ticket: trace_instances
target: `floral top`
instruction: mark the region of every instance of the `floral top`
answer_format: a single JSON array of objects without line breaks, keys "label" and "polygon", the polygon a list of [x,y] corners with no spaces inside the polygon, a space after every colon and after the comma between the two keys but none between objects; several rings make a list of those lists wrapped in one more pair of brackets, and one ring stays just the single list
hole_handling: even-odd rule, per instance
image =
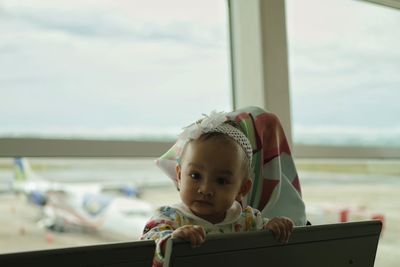
[{"label": "floral top", "polygon": [[216,234],[238,232],[244,232],[261,230],[268,219],[262,218],[261,213],[257,210],[250,207],[243,208],[239,203],[235,201],[232,206],[227,212],[225,218],[221,223],[213,224],[195,215],[182,203],[177,204],[170,206],[162,206],[156,210],[156,214],[152,216],[145,226],[141,239],[144,240],[150,239],[156,241],[156,247],[155,256],[153,262],[153,267],[162,266],[164,257],[164,249],[166,242],[171,236],[173,231],[178,228],[185,225],[200,225],[204,227],[207,234]]}]

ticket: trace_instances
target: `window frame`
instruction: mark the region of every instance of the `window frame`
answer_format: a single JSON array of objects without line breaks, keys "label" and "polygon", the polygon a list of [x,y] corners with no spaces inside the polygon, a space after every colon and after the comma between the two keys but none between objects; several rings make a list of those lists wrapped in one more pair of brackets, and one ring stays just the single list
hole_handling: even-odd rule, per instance
[{"label": "window frame", "polygon": [[[285,1],[263,0],[242,1],[238,0],[229,0],[231,28],[233,83],[235,108],[251,105],[257,105],[278,115],[280,119],[295,157],[302,158],[353,158],[376,159],[400,159],[400,149],[380,146],[333,146],[293,144],[292,137],[291,108],[290,104],[288,62],[285,14]],[[400,0],[361,0],[400,9]]]},{"label": "window frame", "polygon": [[0,157],[157,157],[166,151],[172,146],[173,142],[151,141],[102,140],[68,139],[24,138],[0,138]]},{"label": "window frame", "polygon": [[362,1],[374,3],[379,5],[383,5],[389,7],[397,9],[400,9],[400,0],[360,0]]},{"label": "window frame", "polygon": [[[290,104],[288,62],[285,14],[285,1],[265,0],[226,0],[228,5],[230,39],[233,107],[238,108],[250,105],[257,105],[278,115],[281,121],[295,156],[301,158],[370,158],[391,159],[400,158],[400,149],[383,147],[361,147],[302,145],[292,143],[291,109]],[[0,138],[0,157],[13,157],[17,156],[38,157],[157,157],[166,151],[173,143],[168,141],[150,141],[63,139],[29,138]],[[400,8],[400,0],[362,0],[396,8]]]}]

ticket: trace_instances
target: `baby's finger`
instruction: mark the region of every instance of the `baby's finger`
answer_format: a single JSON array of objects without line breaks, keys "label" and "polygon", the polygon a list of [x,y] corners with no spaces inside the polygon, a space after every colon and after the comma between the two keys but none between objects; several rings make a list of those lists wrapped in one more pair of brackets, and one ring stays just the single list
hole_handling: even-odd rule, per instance
[{"label": "baby's finger", "polygon": [[287,243],[291,233],[291,230],[289,226],[284,222],[283,222],[279,225],[281,233],[280,240],[282,242],[283,242]]},{"label": "baby's finger", "polygon": [[288,219],[289,220],[284,221],[286,222],[286,226],[285,228],[286,232],[286,236],[285,240],[286,244],[288,242],[290,237],[293,230],[293,223],[292,221]]},{"label": "baby's finger", "polygon": [[201,226],[195,225],[194,228],[199,235],[199,237],[200,235],[202,239],[205,239],[206,233],[205,234],[205,229]]},{"label": "baby's finger", "polygon": [[279,226],[280,225],[277,225],[271,229],[276,239],[281,240],[282,236],[282,232]]},{"label": "baby's finger", "polygon": [[197,247],[203,243],[204,241],[203,237],[196,231],[193,231],[190,236],[190,240],[192,247]]},{"label": "baby's finger", "polygon": [[287,227],[283,227],[282,231],[281,242],[283,242],[287,243],[290,235],[289,229]]},{"label": "baby's finger", "polygon": [[293,227],[293,222],[292,221],[288,219],[289,220],[285,220],[284,222],[288,230],[292,231]]},{"label": "baby's finger", "polygon": [[173,230],[172,237],[172,238],[183,239],[184,241],[186,237],[184,231],[181,231],[183,230],[179,228],[177,229],[174,231]]},{"label": "baby's finger", "polygon": [[187,237],[189,237],[190,241],[192,247],[196,247],[197,245],[197,239],[195,235],[193,234],[191,234]]}]

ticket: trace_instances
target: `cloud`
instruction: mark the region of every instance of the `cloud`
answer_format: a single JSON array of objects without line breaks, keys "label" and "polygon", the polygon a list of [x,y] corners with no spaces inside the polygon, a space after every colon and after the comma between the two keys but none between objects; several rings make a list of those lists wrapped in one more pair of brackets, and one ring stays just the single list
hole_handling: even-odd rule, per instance
[{"label": "cloud", "polygon": [[[226,32],[220,33],[226,25],[216,23],[214,19],[205,21],[196,14],[192,14],[200,24],[188,23],[190,13],[169,22],[165,16],[160,19],[140,21],[143,17],[131,17],[124,13],[127,9],[116,9],[116,15],[112,3],[121,1],[83,1],[73,5],[63,1],[25,1],[20,3],[22,7],[9,0],[7,7],[0,18],[0,33],[2,37],[0,41],[0,86],[6,93],[0,101],[0,121],[7,126],[3,131],[48,132],[59,133],[67,129],[71,132],[96,132],[100,128],[107,132],[136,132],[157,127],[178,129],[197,118],[202,113],[213,109],[226,110],[230,108],[228,52]],[[79,126],[84,124],[85,130]]]},{"label": "cloud", "polygon": [[[169,17],[154,17],[152,10],[159,10],[151,4],[159,4],[163,1],[144,2],[132,1],[138,5],[133,7],[131,2],[121,1],[119,6],[110,1],[82,1],[82,3],[71,1],[57,1],[57,5],[49,1],[34,1],[30,0],[18,5],[6,4],[2,13],[3,20],[13,21],[14,23],[27,25],[30,31],[34,28],[40,32],[56,32],[86,38],[125,38],[135,41],[148,41],[152,42],[171,41],[193,45],[207,45],[212,46],[221,45],[220,35],[224,34],[226,25],[214,19],[202,20],[196,19],[197,11],[190,9],[192,14],[188,10],[178,9],[181,16]],[[126,8],[132,8],[131,12],[126,12]],[[184,1],[174,1],[182,4]],[[141,14],[142,9],[147,13]],[[193,18],[187,17],[193,14]]]},{"label": "cloud", "polygon": [[302,125],[295,125],[294,138],[296,143],[300,144],[321,145],[336,145],[359,146],[381,146],[400,147],[400,141],[398,137],[400,134],[400,125],[387,127],[380,127],[376,128],[374,127],[344,127],[341,125],[333,125],[329,126],[323,125],[306,126]]}]

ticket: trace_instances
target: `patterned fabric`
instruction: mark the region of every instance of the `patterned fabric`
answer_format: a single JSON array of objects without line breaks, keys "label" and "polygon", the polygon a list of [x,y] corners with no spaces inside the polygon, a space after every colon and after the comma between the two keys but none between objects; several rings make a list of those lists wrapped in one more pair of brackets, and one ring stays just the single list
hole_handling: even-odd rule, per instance
[{"label": "patterned fabric", "polygon": [[252,148],[250,143],[248,139],[241,131],[234,127],[228,124],[223,124],[210,131],[212,132],[216,132],[225,134],[229,136],[235,140],[242,148],[246,154],[248,158],[251,162],[252,154]]},{"label": "patterned fabric", "polygon": [[157,209],[155,215],[150,218],[146,225],[141,238],[143,240],[154,240],[156,243],[156,249],[152,267],[162,266],[164,257],[164,250],[166,242],[171,236],[173,231],[178,228],[185,225],[200,225],[204,227],[207,235],[212,234],[219,234],[237,232],[244,232],[261,230],[268,219],[263,219],[261,213],[257,210],[250,207],[243,208],[237,201],[232,206],[227,212],[226,216],[223,222],[217,224],[213,224],[195,215],[182,203],[170,206],[164,206]]},{"label": "patterned fabric", "polygon": [[202,134],[216,132],[221,133],[227,135],[236,141],[242,148],[246,154],[251,161],[252,155],[252,148],[250,143],[248,139],[244,134],[244,133],[235,127],[225,122],[227,121],[227,113],[221,112],[212,111],[209,115],[203,114],[204,118],[203,118],[192,124],[184,128],[182,133],[179,136],[175,147],[179,147],[181,151],[189,140],[194,140],[199,138]]},{"label": "patterned fabric", "polygon": [[[250,141],[253,151],[252,166],[253,174],[253,187],[251,192],[247,196],[242,204],[245,206],[249,205],[260,210],[263,216],[269,218],[280,216],[285,216],[291,218],[297,226],[306,224],[305,206],[301,196],[301,190],[299,178],[297,172],[283,128],[278,118],[275,114],[267,112],[257,107],[247,107],[227,114],[229,120],[237,122],[243,132]],[[182,149],[177,143],[157,160],[157,165],[177,184],[176,178],[175,168],[180,160],[179,156]]]}]

